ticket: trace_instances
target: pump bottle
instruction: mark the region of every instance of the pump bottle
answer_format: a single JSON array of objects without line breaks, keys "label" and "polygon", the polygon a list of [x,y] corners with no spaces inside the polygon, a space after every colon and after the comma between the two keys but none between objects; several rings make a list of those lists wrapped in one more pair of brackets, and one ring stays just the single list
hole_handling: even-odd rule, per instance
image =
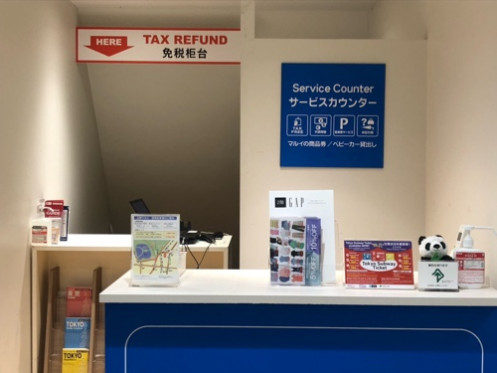
[{"label": "pump bottle", "polygon": [[43,217],[39,216],[41,217],[36,218],[31,221],[30,228],[30,241],[31,245],[36,246],[46,246],[52,244],[52,219]]},{"label": "pump bottle", "polygon": [[474,248],[474,242],[470,232],[475,229],[489,229],[495,232],[494,228],[490,227],[481,226],[461,225],[458,234],[456,245],[453,251],[453,257],[458,264],[458,282],[460,288],[474,289],[483,287],[485,284],[485,251]]},{"label": "pump bottle", "polygon": [[53,218],[45,217],[44,213],[45,209],[50,209],[49,207],[45,207],[41,201],[38,207],[38,217],[32,220],[30,224],[30,241],[31,245],[36,246],[46,246],[58,243],[60,238],[61,222],[61,218]]}]

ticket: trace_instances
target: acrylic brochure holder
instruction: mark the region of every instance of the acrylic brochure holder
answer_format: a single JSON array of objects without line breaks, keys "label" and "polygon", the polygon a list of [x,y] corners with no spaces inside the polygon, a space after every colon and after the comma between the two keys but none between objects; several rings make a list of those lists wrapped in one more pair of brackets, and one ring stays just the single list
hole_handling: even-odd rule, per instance
[{"label": "acrylic brochure holder", "polygon": [[131,214],[132,236],[131,285],[136,286],[175,286],[179,284],[180,276],[184,269],[185,265],[185,258],[181,255],[180,246],[180,216],[176,214]]},{"label": "acrylic brochure holder", "polygon": [[[297,218],[316,218],[320,220],[321,233],[320,242],[321,253],[320,257],[322,284],[336,284],[335,236],[334,209],[334,195],[333,190],[295,190],[293,191],[270,191],[269,196],[269,211],[271,220],[288,218],[292,217]],[[288,245],[282,245],[283,250],[287,250],[286,246],[289,246],[289,255],[284,255],[280,256],[278,251],[278,260],[287,258],[291,262],[293,258],[296,265],[299,258],[304,258],[304,251],[300,252],[302,243],[297,240],[291,240]],[[276,234],[281,232],[272,231],[276,235],[271,235],[270,240],[277,240]],[[299,224],[293,224],[293,229],[299,230]],[[294,272],[297,271],[299,266],[295,265]],[[285,273],[282,273],[282,277],[285,278]],[[280,225],[279,229],[285,229]],[[274,245],[273,250],[277,248]]]}]

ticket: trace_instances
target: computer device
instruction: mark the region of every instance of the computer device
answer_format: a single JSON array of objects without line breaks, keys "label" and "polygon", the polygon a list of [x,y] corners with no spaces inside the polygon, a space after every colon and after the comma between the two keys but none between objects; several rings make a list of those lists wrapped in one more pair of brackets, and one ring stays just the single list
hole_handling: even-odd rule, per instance
[{"label": "computer device", "polygon": [[138,214],[149,214],[151,213],[148,207],[145,202],[142,198],[138,198],[140,199],[136,199],[129,202],[133,211]]},{"label": "computer device", "polygon": [[[129,202],[134,213],[139,214],[150,214],[151,212],[144,200],[143,198],[138,198],[140,199],[136,199],[129,201]],[[187,221],[180,221],[180,232],[183,237],[187,232],[191,230],[191,222]],[[190,240],[193,241],[193,237],[190,237]]]}]

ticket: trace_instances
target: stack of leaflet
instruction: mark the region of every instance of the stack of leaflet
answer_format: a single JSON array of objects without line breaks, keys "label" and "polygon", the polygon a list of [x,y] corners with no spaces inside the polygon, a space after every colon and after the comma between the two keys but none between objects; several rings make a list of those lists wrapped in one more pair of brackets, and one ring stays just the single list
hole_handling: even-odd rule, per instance
[{"label": "stack of leaflet", "polygon": [[286,217],[284,218],[271,218],[270,223],[270,258],[271,284],[276,285],[296,285],[317,286],[321,285],[321,219],[313,217]]},{"label": "stack of leaflet", "polygon": [[66,306],[65,333],[62,366],[62,373],[86,373],[88,370],[88,366],[90,342],[91,309],[92,297],[92,289],[88,287],[68,287],[66,291]]}]

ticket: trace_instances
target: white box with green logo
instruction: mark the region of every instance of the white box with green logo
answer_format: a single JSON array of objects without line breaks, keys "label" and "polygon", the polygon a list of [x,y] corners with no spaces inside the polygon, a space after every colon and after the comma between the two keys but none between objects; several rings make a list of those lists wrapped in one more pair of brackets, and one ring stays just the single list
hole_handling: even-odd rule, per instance
[{"label": "white box with green logo", "polygon": [[458,264],[454,261],[420,261],[418,264],[418,289],[423,290],[435,290],[458,291]]}]

